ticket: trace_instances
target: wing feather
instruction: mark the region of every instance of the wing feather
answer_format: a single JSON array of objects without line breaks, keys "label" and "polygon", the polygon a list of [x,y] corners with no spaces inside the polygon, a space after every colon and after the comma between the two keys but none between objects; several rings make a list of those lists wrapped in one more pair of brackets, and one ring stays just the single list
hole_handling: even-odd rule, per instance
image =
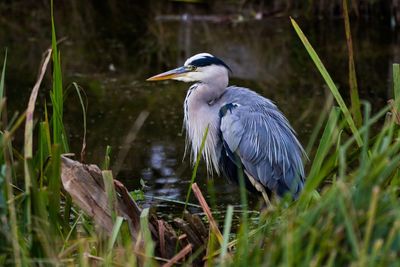
[{"label": "wing feather", "polygon": [[281,196],[287,192],[291,192],[295,198],[302,188],[304,180],[304,171],[301,159],[303,150],[287,120],[279,110],[274,105],[269,102],[257,103],[251,106],[237,105],[231,105],[221,118],[221,133],[224,144],[226,144],[231,152],[238,155],[244,167],[251,176],[267,188]]}]

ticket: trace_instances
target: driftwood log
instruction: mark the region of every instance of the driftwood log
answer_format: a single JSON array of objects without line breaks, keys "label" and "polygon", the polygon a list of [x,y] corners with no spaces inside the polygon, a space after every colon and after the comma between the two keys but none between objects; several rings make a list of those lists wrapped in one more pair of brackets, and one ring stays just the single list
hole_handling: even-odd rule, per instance
[{"label": "driftwood log", "polygon": [[[102,172],[98,166],[84,164],[62,156],[62,172],[61,176],[63,187],[70,195],[74,203],[79,207],[89,216],[94,220],[95,224],[107,234],[110,235],[113,228],[112,212],[116,212],[117,215],[122,217],[128,222],[131,236],[133,243],[137,244],[138,239],[140,232],[140,220],[141,210],[137,203],[133,200],[125,186],[117,180],[113,180],[116,194],[116,201],[114,207],[110,207],[109,198],[106,192]],[[174,220],[174,225],[179,231],[179,237],[174,229],[168,222],[157,218],[155,214],[150,214],[148,218],[148,225],[154,241],[156,245],[155,250],[156,256],[169,260],[165,266],[170,266],[181,261],[193,253],[202,251],[197,258],[202,259],[204,255],[209,233],[209,231],[198,216],[185,212],[183,218],[178,218]]]}]

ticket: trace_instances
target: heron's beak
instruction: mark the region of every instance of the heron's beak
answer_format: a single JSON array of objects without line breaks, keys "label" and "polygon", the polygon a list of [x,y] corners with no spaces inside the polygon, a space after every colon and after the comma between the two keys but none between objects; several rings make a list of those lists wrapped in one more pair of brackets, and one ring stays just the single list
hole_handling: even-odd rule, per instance
[{"label": "heron's beak", "polygon": [[171,79],[178,77],[184,76],[185,74],[186,73],[190,71],[190,70],[183,66],[160,74],[153,76],[147,79],[146,81],[155,81]]}]

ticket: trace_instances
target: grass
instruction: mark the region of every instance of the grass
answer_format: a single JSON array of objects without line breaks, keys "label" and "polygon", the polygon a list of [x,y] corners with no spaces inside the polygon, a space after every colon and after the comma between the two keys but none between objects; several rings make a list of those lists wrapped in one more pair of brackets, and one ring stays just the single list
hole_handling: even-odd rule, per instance
[{"label": "grass", "polygon": [[345,28],[346,38],[348,50],[348,57],[349,79],[350,94],[351,102],[351,110],[356,126],[360,127],[362,123],[362,118],[360,106],[360,102],[358,92],[358,86],[355,67],[352,38],[351,34],[347,0],[343,0],[342,5],[343,9],[343,13]]},{"label": "grass", "polygon": [[295,30],[317,68],[324,79],[328,87],[331,91],[344,115],[347,122],[353,134],[356,139],[358,146],[362,146],[363,143],[359,134],[353,118],[349,110],[331,77],[318,55],[300,28],[295,20],[291,18],[292,24]]},{"label": "grass", "polygon": [[[283,199],[275,204],[274,208],[263,211],[257,216],[255,224],[249,223],[246,195],[242,186],[241,199],[245,208],[237,231],[232,227],[233,207],[229,205],[226,212],[221,246],[216,240],[211,240],[207,249],[207,262],[214,265],[231,266],[396,266],[399,259],[400,243],[400,216],[398,190],[400,183],[399,168],[400,156],[399,128],[394,116],[387,116],[390,106],[375,114],[371,114],[371,104],[360,101],[357,94],[352,95],[352,113],[345,103],[327,70],[297,23],[292,19],[293,26],[339,105],[332,108],[316,128],[321,130],[317,151],[311,162],[311,167],[304,191],[298,201],[292,202]],[[143,209],[140,222],[142,229],[136,242],[130,241],[126,223],[114,213],[113,219],[115,223],[110,237],[106,237],[97,231],[92,221],[70,202],[69,197],[61,190],[60,173],[60,154],[69,151],[63,123],[64,86],[62,82],[61,57],[58,49],[54,20],[52,14],[52,49],[46,55],[28,104],[27,112],[14,120],[5,121],[6,105],[0,105],[3,116],[0,132],[0,256],[0,266],[51,265],[75,265],[88,266],[95,265],[136,266],[140,261],[146,266],[158,265],[154,252],[155,246],[148,228],[149,209]],[[47,70],[51,58],[53,66],[53,87],[49,96],[52,107],[48,113],[45,103],[37,103],[36,97],[41,87],[41,80]],[[393,68],[395,107],[400,105],[400,67],[396,63]],[[23,153],[13,146],[12,139],[25,121],[25,141]],[[104,170],[103,175],[110,201],[109,206],[113,207],[115,199],[111,171]],[[1,104],[5,101],[4,91],[5,83],[7,55],[5,52],[0,81]],[[355,66],[349,68],[351,91],[358,91],[355,81]],[[103,168],[109,170],[110,163],[108,147]],[[44,114],[35,113],[36,104],[44,105]],[[78,85],[74,84],[85,115],[86,110],[78,89]],[[349,62],[354,61],[351,46],[349,44]],[[362,118],[358,119],[353,107],[360,111]],[[194,169],[191,185],[197,175]],[[38,141],[36,146],[32,145],[36,137]],[[33,119],[38,117],[38,124]]]}]

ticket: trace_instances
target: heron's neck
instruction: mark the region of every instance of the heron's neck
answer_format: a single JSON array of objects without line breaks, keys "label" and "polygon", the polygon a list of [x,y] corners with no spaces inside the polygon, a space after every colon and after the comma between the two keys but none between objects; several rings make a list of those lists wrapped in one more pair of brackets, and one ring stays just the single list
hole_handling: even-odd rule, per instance
[{"label": "heron's neck", "polygon": [[190,112],[192,115],[196,115],[199,111],[203,111],[208,109],[215,101],[215,100],[219,99],[226,89],[226,87],[220,88],[215,87],[209,84],[201,82],[202,83],[197,83],[192,85],[188,90],[184,104],[185,111],[185,115],[188,116]]},{"label": "heron's neck", "polygon": [[203,137],[208,126],[209,129],[204,149],[202,154],[206,162],[208,172],[212,174],[212,168],[213,166],[218,175],[219,171],[218,167],[219,151],[215,149],[219,144],[217,133],[219,128],[218,124],[219,120],[217,100],[219,99],[226,89],[226,86],[222,88],[215,87],[209,84],[203,83],[197,83],[192,85],[188,91],[184,104],[185,117],[184,118],[184,123],[187,133],[187,145],[191,144],[192,155],[192,159],[195,160],[200,149]]},{"label": "heron's neck", "polygon": [[222,83],[218,81],[208,82],[210,83],[201,82],[197,83],[192,86],[194,89],[192,93],[194,94],[188,94],[188,97],[192,98],[190,99],[193,105],[194,103],[192,102],[196,102],[200,104],[207,103],[209,104],[215,100],[220,98],[221,96],[225,91],[227,87],[228,83],[228,81]]}]

